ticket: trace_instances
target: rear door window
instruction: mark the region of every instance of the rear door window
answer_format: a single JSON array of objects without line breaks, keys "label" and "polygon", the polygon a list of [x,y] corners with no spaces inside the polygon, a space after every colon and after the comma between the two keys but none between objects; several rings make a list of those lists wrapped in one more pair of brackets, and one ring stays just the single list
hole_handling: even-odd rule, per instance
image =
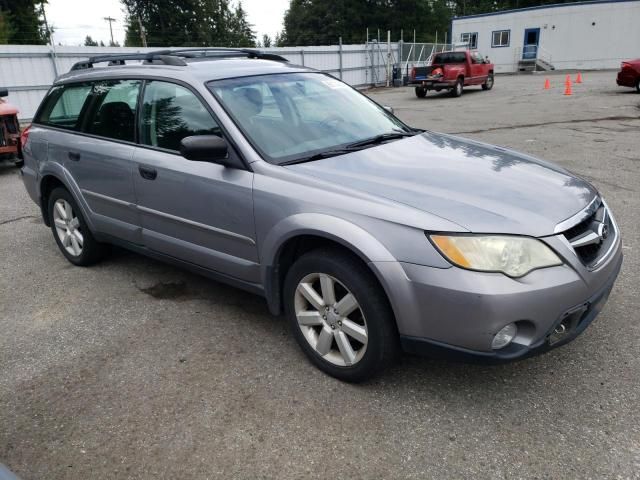
[{"label": "rear door window", "polygon": [[172,83],[160,81],[150,81],[145,85],[141,116],[140,143],[150,146],[179,152],[181,140],[185,137],[199,135],[215,135],[222,136],[219,126],[197,96],[187,88]]},{"label": "rear door window", "polygon": [[84,123],[84,132],[112,139],[131,142],[135,142],[135,113],[141,84],[141,80],[124,80],[120,79],[99,81],[92,84],[91,100]]},{"label": "rear door window", "polygon": [[80,127],[80,117],[88,101],[92,86],[89,84],[74,84],[70,85],[60,85],[52,88],[36,118],[33,122],[71,130],[78,130]]}]

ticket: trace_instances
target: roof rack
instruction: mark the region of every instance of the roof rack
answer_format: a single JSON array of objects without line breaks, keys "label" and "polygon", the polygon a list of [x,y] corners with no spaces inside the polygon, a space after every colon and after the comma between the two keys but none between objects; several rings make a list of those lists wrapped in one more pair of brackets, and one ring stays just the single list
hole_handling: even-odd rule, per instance
[{"label": "roof rack", "polygon": [[178,66],[187,66],[185,59],[202,59],[229,58],[241,56],[249,58],[254,58],[284,62],[289,61],[280,55],[266,53],[258,50],[242,48],[205,47],[201,48],[196,48],[168,49],[142,53],[124,54],[110,54],[91,57],[87,60],[78,62],[71,67],[71,71],[93,68],[94,64],[108,62],[109,65],[125,65],[127,61],[142,61],[147,64],[160,63],[167,65]]}]

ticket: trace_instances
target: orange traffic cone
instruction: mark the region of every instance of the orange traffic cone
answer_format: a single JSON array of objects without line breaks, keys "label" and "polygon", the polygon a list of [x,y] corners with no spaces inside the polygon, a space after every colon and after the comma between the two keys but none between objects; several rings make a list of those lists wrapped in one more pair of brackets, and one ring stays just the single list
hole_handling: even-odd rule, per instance
[{"label": "orange traffic cone", "polygon": [[572,83],[571,75],[569,74],[567,74],[565,80],[565,85],[567,85]]},{"label": "orange traffic cone", "polygon": [[583,83],[581,74],[582,73],[578,72],[575,82],[576,83],[581,84],[579,83]]},{"label": "orange traffic cone", "polygon": [[551,87],[549,78],[546,78],[545,81],[544,88],[545,90],[549,90]]},{"label": "orange traffic cone", "polygon": [[565,90],[564,95],[569,96],[573,95],[572,94],[572,84],[570,80],[566,82],[565,86]]}]

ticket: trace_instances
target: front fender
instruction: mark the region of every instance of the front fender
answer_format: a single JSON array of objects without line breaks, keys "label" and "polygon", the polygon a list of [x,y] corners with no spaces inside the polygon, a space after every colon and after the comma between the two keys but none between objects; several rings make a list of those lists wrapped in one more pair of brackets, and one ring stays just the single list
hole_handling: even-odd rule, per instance
[{"label": "front fender", "polygon": [[[392,254],[374,237],[364,229],[343,219],[329,215],[317,213],[298,213],[285,218],[280,221],[269,231],[260,245],[260,259],[261,277],[270,309],[275,314],[280,313],[280,277],[277,266],[283,246],[290,240],[296,237],[307,235],[325,238],[342,245],[357,255],[366,263],[377,262],[397,262]],[[378,272],[374,268],[374,272],[378,277]],[[382,279],[378,278],[384,286]]]},{"label": "front fender", "polygon": [[261,244],[260,249],[261,266],[274,265],[281,248],[291,238],[304,235],[312,235],[329,239],[341,244],[348,248],[361,257],[366,262],[396,261],[392,254],[374,237],[364,229],[346,220],[329,215],[317,213],[299,213],[285,218],[276,224],[268,233]]}]

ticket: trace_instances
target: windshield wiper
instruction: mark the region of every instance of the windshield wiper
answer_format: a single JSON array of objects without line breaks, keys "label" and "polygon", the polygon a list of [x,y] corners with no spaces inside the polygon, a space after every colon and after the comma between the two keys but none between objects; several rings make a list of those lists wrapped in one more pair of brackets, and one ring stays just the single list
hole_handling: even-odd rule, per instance
[{"label": "windshield wiper", "polygon": [[348,147],[346,148],[342,148],[329,150],[321,152],[308,156],[294,159],[286,162],[280,163],[280,165],[290,165],[314,161],[354,152],[358,150],[357,148],[352,148]]},{"label": "windshield wiper", "polygon": [[367,146],[374,145],[382,143],[386,141],[393,140],[416,135],[422,132],[417,131],[413,131],[409,132],[403,131],[395,131],[377,135],[368,139],[367,139],[349,144],[346,148],[354,149]]},{"label": "windshield wiper", "polygon": [[345,147],[324,151],[304,157],[298,158],[281,163],[280,165],[289,165],[314,161],[354,152],[386,141],[393,140],[416,135],[422,133],[422,130],[415,129],[411,131],[397,131],[381,134],[371,138],[349,144]]}]

